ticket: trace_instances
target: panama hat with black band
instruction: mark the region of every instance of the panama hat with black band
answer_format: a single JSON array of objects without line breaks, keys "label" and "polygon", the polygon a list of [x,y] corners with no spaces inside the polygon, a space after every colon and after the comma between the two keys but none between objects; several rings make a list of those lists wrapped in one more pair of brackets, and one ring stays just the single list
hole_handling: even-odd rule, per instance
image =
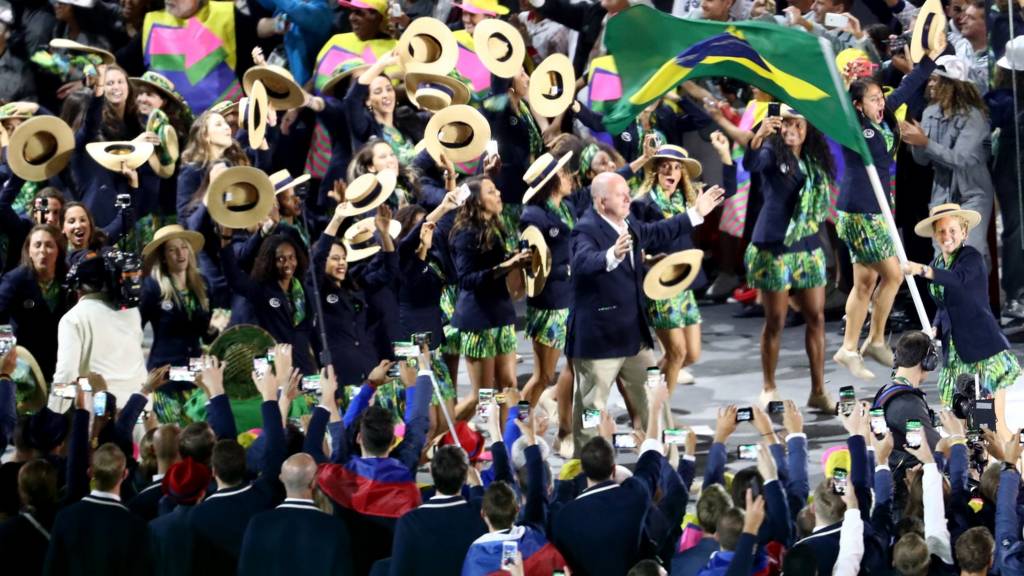
[{"label": "panama hat with black band", "polygon": [[348,217],[365,213],[384,203],[394,192],[397,182],[397,176],[392,170],[384,170],[378,173],[367,173],[356,178],[347,186],[345,196],[346,202],[338,208],[338,214]]},{"label": "panama hat with black band", "polygon": [[645,295],[652,300],[663,300],[675,297],[689,287],[697,277],[700,269],[704,251],[697,249],[690,249],[673,253],[663,258],[651,267],[644,279],[643,287]]},{"label": "panama hat with black band", "polygon": [[473,35],[475,51],[479,59],[490,72],[502,78],[512,78],[521,70],[527,53],[524,41],[520,32],[509,23],[499,19],[493,18],[484,20],[475,25]]},{"label": "panama hat with black band", "polygon": [[935,235],[933,228],[935,223],[945,217],[953,217],[960,218],[965,223],[968,230],[978,225],[981,220],[981,214],[976,211],[968,209],[963,209],[958,203],[944,203],[936,206],[930,209],[929,216],[915,224],[914,231],[919,237],[931,238]]},{"label": "panama hat with black band", "polygon": [[425,147],[435,162],[439,162],[442,154],[453,163],[469,162],[477,159],[485,152],[487,144],[491,137],[490,125],[478,110],[468,105],[452,105],[431,116],[424,133]]},{"label": "panama hat with black band", "polygon": [[444,76],[456,67],[459,55],[459,47],[454,35],[446,25],[437,19],[429,17],[415,18],[403,33],[397,45],[397,53],[402,67],[408,72],[417,72]]},{"label": "panama hat with black band", "polygon": [[523,205],[528,204],[535,194],[539,192],[553,176],[554,176],[572,159],[572,151],[569,151],[560,158],[555,158],[551,153],[545,153],[532,163],[523,176],[523,180],[528,187],[521,201]]},{"label": "panama hat with black band", "polygon": [[527,226],[521,234],[520,239],[528,244],[532,256],[527,266],[523,270],[527,297],[536,297],[542,292],[552,268],[552,257],[550,249],[546,242],[543,232],[535,226]]},{"label": "panama hat with black band", "polygon": [[283,67],[272,65],[257,65],[247,70],[243,78],[243,87],[248,96],[256,82],[261,82],[264,86],[269,104],[273,106],[275,110],[287,110],[300,107],[305,101],[305,96],[301,87],[297,84],[289,71]]},{"label": "panama hat with black band", "polygon": [[554,118],[563,113],[572,103],[574,98],[576,78],[571,61],[565,55],[556,53],[547,57],[533,72],[530,77],[528,92],[528,98],[531,109],[539,115],[548,118]]},{"label": "panama hat with black band", "polygon": [[225,169],[210,182],[204,200],[211,218],[216,222],[227,228],[236,229],[245,229],[258,224],[267,218],[271,211],[275,199],[274,188],[268,176],[262,171],[254,167],[240,166]]},{"label": "panama hat with black band", "polygon": [[264,142],[267,126],[268,103],[266,90],[261,81],[256,81],[250,88],[246,97],[241,98],[238,105],[239,123],[245,126],[248,135],[249,147],[255,150],[260,148]]},{"label": "panama hat with black band", "polygon": [[75,139],[73,131],[64,121],[55,116],[36,116],[21,123],[11,134],[7,150],[7,160],[12,173],[25,180],[33,182],[46,180],[60,173],[68,164],[75,150]]},{"label": "panama hat with black band", "polygon": [[[346,250],[346,262],[351,263],[358,262],[374,255],[380,251],[381,247],[376,236],[377,231],[374,217],[368,217],[355,223],[346,230],[343,239]],[[388,234],[393,240],[397,238],[401,230],[401,223],[396,220],[390,220]]]},{"label": "panama hat with black band", "polygon": [[303,184],[311,179],[310,174],[303,174],[298,177],[292,177],[290,173],[287,169],[282,169],[270,175],[270,179],[274,187],[275,195],[279,194]]},{"label": "panama hat with black band", "polygon": [[940,0],[927,0],[921,7],[917,15],[909,47],[912,62],[917,64],[927,55],[934,61],[943,53],[947,45],[947,19]]},{"label": "panama hat with black band", "polygon": [[125,167],[135,170],[148,161],[153,154],[154,147],[151,143],[140,140],[133,141],[95,142],[86,144],[86,152],[101,166],[111,171],[119,172]]},{"label": "panama hat with black band", "polygon": [[700,162],[690,157],[687,151],[683,148],[675,145],[666,144],[657,148],[653,156],[648,160],[648,164],[653,165],[658,159],[678,161],[682,163],[691,179],[698,178],[702,172],[702,166]]},{"label": "panama hat with black band", "polygon": [[469,102],[470,96],[469,88],[458,80],[451,77],[417,72],[410,72],[406,74],[404,83],[409,100],[419,108],[434,112],[438,112],[448,106],[465,104]]},{"label": "panama hat with black band", "polygon": [[190,246],[194,255],[198,256],[204,245],[204,236],[198,232],[188,230],[177,224],[173,224],[162,227],[156,231],[152,240],[143,248],[142,253],[144,264],[144,269],[149,270],[159,259],[160,253],[160,249],[166,242],[176,239],[181,239],[187,242]]}]

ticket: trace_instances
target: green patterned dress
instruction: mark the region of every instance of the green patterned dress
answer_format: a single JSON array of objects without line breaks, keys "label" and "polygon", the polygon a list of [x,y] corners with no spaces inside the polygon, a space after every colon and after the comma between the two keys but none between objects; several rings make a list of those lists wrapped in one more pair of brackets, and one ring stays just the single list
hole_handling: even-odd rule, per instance
[{"label": "green patterned dress", "polygon": [[[702,319],[699,308],[692,290],[686,289],[670,299],[653,300],[645,296],[646,312],[651,328],[658,330],[666,330],[701,324]],[[685,214],[687,210],[685,194],[682,190],[678,190],[670,197],[656,184],[648,194],[652,202],[662,214],[664,218],[668,219],[680,214]]]},{"label": "green patterned dress", "polygon": [[[847,245],[853,263],[867,264],[880,262],[896,255],[894,244],[882,213],[845,212],[840,210],[837,214],[837,234]],[[873,124],[875,130],[883,136],[887,150],[895,151],[895,136],[886,123]],[[894,209],[890,198],[890,211]]]},{"label": "green patterned dress", "polygon": [[[1020,375],[1021,368],[1014,354],[1007,348],[987,358],[971,363],[963,361],[958,354],[951,334],[946,341],[947,361],[940,371],[938,382],[938,387],[943,405],[947,408],[951,406],[956,381],[961,374],[976,374],[980,376],[981,385],[992,394],[998,390],[1012,386]],[[932,263],[931,268],[949,270],[959,254],[959,249],[948,258],[938,255]],[[944,286],[932,281],[929,285],[930,296],[937,302],[944,300]]]},{"label": "green patterned dress", "polygon": [[[547,309],[532,307],[528,302],[526,321],[524,332],[529,338],[544,346],[559,350],[564,350],[567,331],[568,308],[556,309]],[[545,207],[547,211],[558,216],[570,231],[575,227],[576,219],[568,202],[560,202],[557,206],[549,198]]]}]

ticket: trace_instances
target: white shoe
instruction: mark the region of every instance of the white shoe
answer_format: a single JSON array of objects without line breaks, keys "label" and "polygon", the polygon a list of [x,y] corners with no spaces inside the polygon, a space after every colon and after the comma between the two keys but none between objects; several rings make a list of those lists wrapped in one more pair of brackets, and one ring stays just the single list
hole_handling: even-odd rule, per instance
[{"label": "white shoe", "polygon": [[767,406],[770,401],[781,401],[777,388],[772,390],[762,390],[758,399],[758,406],[763,410],[767,411]]},{"label": "white shoe", "polygon": [[850,351],[840,347],[833,358],[835,362],[847,368],[855,377],[866,380],[870,380],[874,378],[874,374],[865,367],[862,356],[858,352]]},{"label": "white shoe", "polygon": [[682,385],[693,385],[695,382],[695,377],[691,372],[684,368],[681,368],[678,374],[677,380],[677,384]]}]

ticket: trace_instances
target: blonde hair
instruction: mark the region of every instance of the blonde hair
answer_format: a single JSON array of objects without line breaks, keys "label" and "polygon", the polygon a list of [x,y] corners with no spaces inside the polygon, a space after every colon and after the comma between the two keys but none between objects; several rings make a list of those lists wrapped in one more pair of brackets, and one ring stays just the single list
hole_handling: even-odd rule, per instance
[{"label": "blonde hair", "polygon": [[[677,193],[681,187],[684,193],[687,206],[690,207],[694,206],[698,195],[703,190],[703,183],[691,181],[689,173],[684,164],[680,163],[682,177],[676,191]],[[674,161],[678,162],[678,160],[666,158],[655,158],[650,169],[645,169],[645,178],[637,190],[637,198],[652,191],[657,182],[658,169],[662,163]]]},{"label": "blonde hair", "polygon": [[[177,289],[173,286],[170,273],[166,269],[166,265],[164,257],[165,244],[159,248],[160,252],[155,266],[151,270],[151,275],[160,287],[161,301],[166,302],[173,302],[179,306],[183,306]],[[188,265],[185,272],[186,280],[185,287],[193,293],[203,311],[209,311],[209,301],[204,281],[198,270],[196,257],[191,245],[187,243],[189,255]]]}]

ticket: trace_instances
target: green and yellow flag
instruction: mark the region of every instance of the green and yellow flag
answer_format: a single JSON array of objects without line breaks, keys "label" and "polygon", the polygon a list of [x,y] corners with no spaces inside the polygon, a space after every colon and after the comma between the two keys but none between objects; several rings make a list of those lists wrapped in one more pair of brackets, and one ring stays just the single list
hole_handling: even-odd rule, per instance
[{"label": "green and yellow flag", "polygon": [[616,61],[624,94],[604,120],[605,125],[613,135],[622,132],[640,111],[685,80],[718,76],[731,77],[754,85],[786,103],[805,116],[810,123],[839,143],[861,154],[867,164],[872,162],[852,105],[836,69],[831,48],[826,42],[808,33],[765,22],[726,23],[679,19],[639,4],[608,20],[605,44]]}]

